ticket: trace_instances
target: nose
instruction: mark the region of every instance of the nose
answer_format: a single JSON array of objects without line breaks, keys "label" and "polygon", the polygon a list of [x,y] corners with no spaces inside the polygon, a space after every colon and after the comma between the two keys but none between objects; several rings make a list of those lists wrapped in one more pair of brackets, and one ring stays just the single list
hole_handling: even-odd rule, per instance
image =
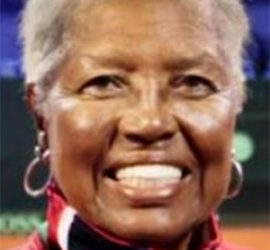
[{"label": "nose", "polygon": [[177,130],[177,123],[173,117],[163,108],[156,105],[139,105],[131,111],[128,111],[121,121],[119,125],[119,130],[120,132],[128,142],[135,144],[138,146],[147,146],[156,144],[163,145],[161,144],[170,141],[174,136]]}]

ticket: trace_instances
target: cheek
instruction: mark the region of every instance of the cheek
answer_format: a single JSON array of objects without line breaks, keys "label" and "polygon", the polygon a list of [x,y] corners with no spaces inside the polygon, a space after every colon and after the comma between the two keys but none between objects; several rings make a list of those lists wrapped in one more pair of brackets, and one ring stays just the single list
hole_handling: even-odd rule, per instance
[{"label": "cheek", "polygon": [[77,102],[73,105],[69,106],[54,105],[50,112],[49,129],[49,141],[51,153],[51,165],[53,173],[60,187],[64,193],[73,193],[72,197],[76,196],[79,189],[82,193],[87,190],[89,194],[94,190],[95,184],[94,171],[98,166],[102,164],[103,155],[108,147],[110,137],[113,133],[115,120],[104,108],[92,107],[85,104],[81,104]]},{"label": "cheek", "polygon": [[205,201],[205,203],[211,205],[211,204],[215,204],[215,205],[214,209],[219,206],[226,196],[229,182],[230,171],[231,167],[230,165],[230,161],[225,161],[227,162],[220,163],[219,165],[213,164],[215,165],[210,165],[205,171],[203,175],[202,196]]},{"label": "cheek", "polygon": [[183,105],[174,106],[174,114],[179,124],[179,126],[193,152],[196,152],[197,156],[201,161],[202,164],[209,161],[215,161],[219,162],[226,161],[231,151],[232,138],[235,126],[236,117],[233,105],[228,101],[212,100],[207,101],[195,101],[186,105],[182,104]]},{"label": "cheek", "polygon": [[218,205],[223,198],[226,192],[229,180],[231,165],[231,148],[232,138],[234,130],[236,117],[233,111],[233,106],[228,104],[226,105],[222,102],[214,102],[212,103],[195,103],[192,105],[182,105],[175,108],[175,113],[181,130],[191,150],[200,163],[200,195],[203,202],[210,207],[214,204]]}]

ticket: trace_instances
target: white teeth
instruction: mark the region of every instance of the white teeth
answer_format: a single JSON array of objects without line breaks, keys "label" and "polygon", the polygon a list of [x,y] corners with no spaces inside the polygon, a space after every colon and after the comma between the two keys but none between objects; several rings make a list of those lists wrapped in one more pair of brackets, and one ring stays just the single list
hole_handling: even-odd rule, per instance
[{"label": "white teeth", "polygon": [[163,186],[171,184],[178,183],[180,180],[176,178],[167,178],[162,180],[162,181],[158,179],[151,179],[133,178],[123,178],[125,179],[120,179],[119,182],[123,185],[133,188],[141,188],[139,189],[154,188],[163,187]]},{"label": "white teeth", "polygon": [[183,176],[183,171],[181,169],[168,165],[154,164],[148,165],[150,164],[146,165],[141,165],[131,166],[120,169],[116,172],[116,177],[118,180],[129,179],[129,182],[133,181],[137,183],[136,185],[137,185],[139,180],[137,179],[144,179],[144,183],[146,178],[147,179],[156,180],[162,181],[163,180],[167,182],[170,179],[179,179]]}]

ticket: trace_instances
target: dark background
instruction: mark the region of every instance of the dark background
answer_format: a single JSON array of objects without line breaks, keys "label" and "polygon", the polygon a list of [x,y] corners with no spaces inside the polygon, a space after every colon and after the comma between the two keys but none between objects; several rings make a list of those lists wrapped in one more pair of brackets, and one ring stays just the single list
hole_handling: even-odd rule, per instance
[{"label": "dark background", "polygon": [[[249,140],[241,140],[236,144],[237,156],[242,163],[245,174],[245,181],[243,190],[237,198],[228,202],[219,210],[226,223],[269,223],[269,217],[269,166],[270,158],[269,139],[270,125],[269,121],[270,65],[269,55],[270,51],[270,28],[269,21],[270,5],[268,0],[245,1],[246,8],[250,19],[252,30],[252,40],[248,47],[244,68],[248,78],[247,86],[248,90],[248,101],[244,111],[240,117],[236,131]],[[23,86],[23,75],[20,68],[20,49],[17,37],[20,11],[23,5],[24,0],[1,0],[0,14],[1,19],[0,26],[1,31],[0,44],[0,67],[1,115],[1,189],[0,208],[2,214],[14,214],[18,213],[44,210],[45,203],[43,199],[32,199],[25,194],[22,187],[23,176],[26,166],[33,157],[33,149],[35,142],[35,129],[25,106]],[[37,177],[37,185],[46,179],[46,169],[44,166]]]}]

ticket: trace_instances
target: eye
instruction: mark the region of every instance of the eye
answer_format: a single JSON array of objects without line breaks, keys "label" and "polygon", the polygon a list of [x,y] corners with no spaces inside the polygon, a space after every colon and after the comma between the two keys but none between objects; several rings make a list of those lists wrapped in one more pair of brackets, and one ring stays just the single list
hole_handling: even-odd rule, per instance
[{"label": "eye", "polygon": [[203,98],[215,93],[218,91],[217,86],[210,80],[204,77],[195,75],[183,75],[176,77],[174,77],[170,84],[176,92],[177,93],[185,97],[190,98]]},{"label": "eye", "polygon": [[78,92],[88,95],[99,98],[110,98],[118,95],[122,93],[124,87],[124,83],[122,79],[120,77],[113,75],[102,75],[91,79],[85,83],[83,85]]}]

